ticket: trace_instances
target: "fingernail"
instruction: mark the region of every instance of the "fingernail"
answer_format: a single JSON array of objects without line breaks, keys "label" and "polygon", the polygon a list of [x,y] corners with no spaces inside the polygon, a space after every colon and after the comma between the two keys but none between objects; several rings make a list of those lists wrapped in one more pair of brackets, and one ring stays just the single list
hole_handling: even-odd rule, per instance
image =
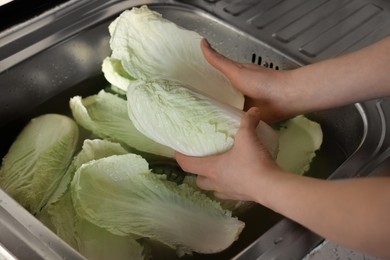
[{"label": "fingernail", "polygon": [[256,114],[257,115],[261,114],[261,109],[257,107],[252,107],[247,111],[254,115]]}]

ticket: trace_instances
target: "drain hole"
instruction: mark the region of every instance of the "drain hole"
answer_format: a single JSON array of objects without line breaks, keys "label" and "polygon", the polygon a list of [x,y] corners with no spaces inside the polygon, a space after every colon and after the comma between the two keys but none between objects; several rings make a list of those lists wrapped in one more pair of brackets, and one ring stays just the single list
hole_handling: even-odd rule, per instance
[{"label": "drain hole", "polygon": [[279,70],[279,66],[276,65],[272,62],[268,62],[264,61],[263,63],[263,60],[261,56],[257,56],[256,53],[252,53],[252,55],[251,60],[253,64],[256,64],[267,68],[276,69],[274,70]]},{"label": "drain hole", "polygon": [[254,52],[252,55],[252,63],[255,63],[256,61],[256,55]]},{"label": "drain hole", "polygon": [[260,56],[258,56],[258,59],[257,64],[260,65],[262,64],[262,57]]}]

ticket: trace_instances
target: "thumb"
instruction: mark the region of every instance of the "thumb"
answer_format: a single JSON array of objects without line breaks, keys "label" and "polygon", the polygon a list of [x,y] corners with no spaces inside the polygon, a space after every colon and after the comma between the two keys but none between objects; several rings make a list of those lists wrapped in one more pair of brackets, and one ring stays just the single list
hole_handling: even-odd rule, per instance
[{"label": "thumb", "polygon": [[248,111],[244,113],[241,119],[240,125],[235,137],[234,145],[239,146],[243,145],[245,147],[252,146],[250,145],[256,144],[256,146],[263,146],[261,139],[259,135],[258,127],[260,122],[261,122],[260,117],[260,109],[256,107],[251,107]]},{"label": "thumb", "polygon": [[261,113],[260,109],[256,107],[252,107],[242,116],[240,124],[240,129],[250,130],[251,131],[255,131],[261,120]]},{"label": "thumb", "polygon": [[277,155],[278,147],[278,136],[276,132],[268,125],[261,120],[261,110],[256,107],[252,107],[242,117],[239,131],[242,133],[246,133],[247,138],[249,138],[253,141],[256,140],[256,142],[265,148],[273,158]]},{"label": "thumb", "polygon": [[236,75],[237,73],[240,69],[240,63],[236,63],[235,61],[231,60],[214,50],[210,45],[206,39],[202,39],[201,44],[201,49],[205,58],[208,62],[210,64],[217,69],[223,73],[227,77],[231,80],[230,76]]}]

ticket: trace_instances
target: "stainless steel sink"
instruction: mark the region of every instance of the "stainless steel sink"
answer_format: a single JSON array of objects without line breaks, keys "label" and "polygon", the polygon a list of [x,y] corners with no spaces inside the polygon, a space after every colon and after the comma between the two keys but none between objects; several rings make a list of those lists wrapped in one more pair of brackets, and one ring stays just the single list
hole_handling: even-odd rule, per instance
[{"label": "stainless steel sink", "polygon": [[[31,117],[48,112],[69,114],[68,99],[76,94],[86,96],[94,93],[108,85],[101,72],[101,62],[110,52],[108,44],[109,37],[107,28],[109,23],[124,10],[138,5],[147,4],[167,18],[186,28],[197,31],[209,40],[213,46],[226,55],[238,61],[255,63],[275,70],[290,69],[362,47],[379,39],[390,33],[389,18],[389,3],[384,1],[319,1],[315,4],[300,0],[288,1],[125,1],[82,0],[74,1],[39,18],[4,32],[0,33],[0,157],[4,156],[17,134]],[[388,120],[388,100],[384,99],[368,101],[306,115],[321,124],[324,134],[324,142],[307,175],[321,178],[347,178],[353,176],[369,174],[379,156],[384,153],[389,142],[386,137]],[[183,257],[183,259],[300,259],[323,239],[293,222],[263,207],[258,205],[238,217],[247,223],[238,241],[225,251],[214,255],[196,255]],[[12,254],[22,259],[29,255],[44,259],[65,258],[76,259],[81,257],[8,196],[0,190],[0,241]],[[335,33],[333,41],[326,40],[327,46],[322,40],[330,31],[317,31],[315,26],[333,28],[328,19],[349,22]],[[160,248],[155,259],[172,259],[176,257],[172,251]],[[362,30],[375,22],[383,24],[382,30]],[[322,13],[318,8],[322,8],[329,14],[314,16],[312,12]],[[308,36],[307,31],[318,33],[316,37]],[[337,10],[338,16],[330,11]],[[356,11],[361,15],[355,17]],[[362,36],[362,31],[368,32]],[[356,26],[351,25],[355,20]],[[361,19],[362,14],[366,19]]]}]

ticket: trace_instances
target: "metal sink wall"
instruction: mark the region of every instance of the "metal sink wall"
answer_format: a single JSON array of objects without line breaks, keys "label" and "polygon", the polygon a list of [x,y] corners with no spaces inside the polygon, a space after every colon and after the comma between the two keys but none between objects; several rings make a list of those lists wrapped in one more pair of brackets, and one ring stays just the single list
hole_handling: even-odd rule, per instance
[{"label": "metal sink wall", "polygon": [[[108,24],[125,9],[144,4],[149,4],[151,8],[161,13],[167,18],[186,28],[197,31],[209,40],[213,46],[226,55],[238,61],[254,63],[274,69],[290,69],[340,53],[340,49],[335,48],[335,53],[328,53],[312,57],[293,50],[297,46],[294,42],[275,43],[275,37],[263,26],[257,25],[256,30],[250,30],[250,25],[244,21],[252,21],[260,14],[266,14],[265,9],[258,9],[256,14],[253,7],[274,9],[278,4],[271,5],[271,1],[106,1],[101,0],[89,1],[72,1],[68,4],[33,21],[0,34],[0,156],[3,157],[16,136],[29,119],[40,114],[51,112],[69,114],[68,104],[69,98],[75,95],[87,96],[96,93],[108,84],[101,73],[101,62],[110,52],[109,45]],[[307,116],[321,124],[324,134],[324,142],[307,175],[321,178],[344,178],[361,174],[367,163],[383,150],[387,123],[384,106],[386,100],[375,100],[314,113]],[[229,258],[256,259],[268,259],[287,256],[298,260],[321,241],[320,237],[271,211],[259,205],[239,216],[247,226],[236,243],[224,252],[214,255],[193,255],[182,259],[225,259]],[[0,241],[14,256],[22,258],[31,255],[41,258],[78,258],[77,254],[5,194],[0,189]],[[175,257],[173,251],[158,248],[158,259],[171,259]],[[359,47],[381,38],[382,34],[357,42]],[[288,6],[279,7],[286,12],[286,7],[294,8],[293,1],[275,1]],[[350,2],[356,5],[356,1],[344,1],[344,7]],[[303,1],[295,1],[297,5],[304,6]],[[352,48],[343,48],[347,51],[352,50]],[[321,1],[325,4],[333,1]]]}]

